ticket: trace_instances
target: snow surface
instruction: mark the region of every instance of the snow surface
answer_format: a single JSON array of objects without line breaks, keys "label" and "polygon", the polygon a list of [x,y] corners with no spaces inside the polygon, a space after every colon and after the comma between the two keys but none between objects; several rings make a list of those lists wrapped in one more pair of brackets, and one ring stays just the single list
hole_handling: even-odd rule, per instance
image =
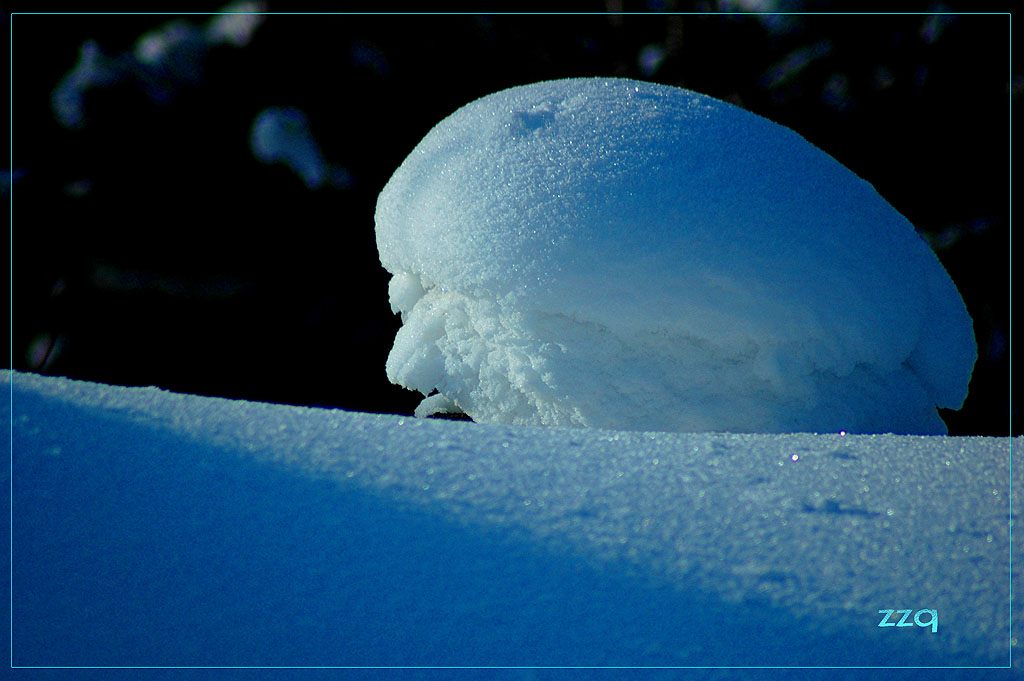
[{"label": "snow surface", "polygon": [[[12,418],[12,661],[14,665],[676,665],[921,666],[1008,665],[1010,658],[1010,439],[909,436],[688,434],[502,426],[408,418],[225,400],[3,372],[0,409]],[[711,670],[660,672],[667,678],[881,678],[879,670]],[[937,610],[939,627],[879,628],[879,609]],[[1006,670],[925,670],[900,672],[897,678],[1006,678]],[[558,670],[523,670],[515,677],[479,670],[470,678],[554,678]],[[1013,440],[1014,488],[1021,490],[1020,438]]]},{"label": "snow surface", "polygon": [[442,395],[420,411],[451,404],[479,422],[665,431],[946,433],[935,407],[961,407],[977,352],[970,318],[951,279],[912,225],[860,178],[789,129],[723,102],[680,88],[624,79],[553,80],[504,90],[465,105],[430,131],[395,172],[379,197],[376,213],[377,243],[382,264],[393,276],[389,290],[392,309],[404,320],[385,367],[391,381],[427,395]]}]

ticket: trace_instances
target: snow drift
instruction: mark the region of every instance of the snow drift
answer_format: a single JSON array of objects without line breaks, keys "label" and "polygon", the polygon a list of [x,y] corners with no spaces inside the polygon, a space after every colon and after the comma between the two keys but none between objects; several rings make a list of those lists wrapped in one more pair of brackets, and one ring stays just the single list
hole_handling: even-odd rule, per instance
[{"label": "snow drift", "polygon": [[[894,673],[898,679],[1005,679],[1009,670],[935,670],[936,666],[1009,665],[1012,636],[1021,639],[1020,616],[1010,632],[1010,523],[1020,512],[1021,443],[1008,439],[825,434],[769,435],[648,433],[470,424],[226,400],[0,371],[0,415],[11,422],[11,665],[392,666],[560,665],[639,666],[926,666]],[[651,672],[600,671],[593,678],[878,679],[892,675],[875,669],[703,670]],[[935,609],[938,627],[879,627],[882,609]],[[65,671],[19,669],[16,678],[119,678],[111,669]],[[562,670],[529,670],[490,678],[567,678]],[[274,678],[311,678],[305,670],[274,670]],[[1020,593],[1022,561],[1016,560],[1011,578]],[[136,669],[122,678],[151,678]],[[488,678],[486,669],[463,678]],[[428,678],[452,678],[450,669]]]},{"label": "snow drift", "polygon": [[389,291],[392,309],[404,320],[386,365],[389,380],[429,396],[417,412],[461,411],[482,422],[668,431],[791,432],[818,431],[945,433],[935,407],[958,408],[965,398],[976,353],[971,321],[953,282],[913,226],[861,179],[791,130],[731,105],[684,89],[624,79],[567,79],[511,88],[467,104],[436,126],[398,168],[379,196],[375,219],[380,261],[393,276]]}]

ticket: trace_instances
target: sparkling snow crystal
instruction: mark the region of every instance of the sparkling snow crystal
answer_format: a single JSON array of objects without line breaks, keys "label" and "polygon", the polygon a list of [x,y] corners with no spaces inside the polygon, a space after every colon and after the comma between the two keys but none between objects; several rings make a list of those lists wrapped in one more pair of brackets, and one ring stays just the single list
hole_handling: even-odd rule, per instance
[{"label": "sparkling snow crystal", "polygon": [[957,408],[963,403],[976,354],[971,321],[952,281],[914,228],[864,181],[791,130],[723,102],[680,88],[622,79],[567,79],[507,89],[467,104],[436,126],[400,166],[379,196],[376,214],[377,243],[382,263],[391,274],[390,301],[403,320],[386,366],[390,381],[428,395],[417,414],[461,410],[479,422],[677,431],[824,431],[945,433],[935,407]]}]

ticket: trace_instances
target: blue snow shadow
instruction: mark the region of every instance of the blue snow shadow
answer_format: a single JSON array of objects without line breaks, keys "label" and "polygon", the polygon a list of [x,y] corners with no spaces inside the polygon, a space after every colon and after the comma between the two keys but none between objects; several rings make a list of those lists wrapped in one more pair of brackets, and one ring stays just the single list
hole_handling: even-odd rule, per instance
[{"label": "blue snow shadow", "polygon": [[377,491],[315,478],[152,426],[135,424],[15,388],[13,474],[13,665],[26,666],[130,665],[553,666],[726,666],[894,666],[994,664],[989,659],[941,659],[912,641],[932,635],[927,629],[880,629],[873,613],[866,613],[864,631],[851,630],[840,639],[819,626],[830,616],[798,618],[765,602],[726,603],[687,584],[662,585],[639,573],[636,565],[591,562],[577,551],[554,552],[513,528],[462,523]]}]

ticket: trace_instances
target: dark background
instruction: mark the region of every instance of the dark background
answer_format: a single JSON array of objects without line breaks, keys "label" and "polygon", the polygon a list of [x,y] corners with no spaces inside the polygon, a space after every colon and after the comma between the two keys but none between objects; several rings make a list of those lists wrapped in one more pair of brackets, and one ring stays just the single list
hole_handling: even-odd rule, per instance
[{"label": "dark background", "polygon": [[[54,87],[74,66],[86,39],[130,69],[129,54],[139,37],[176,19],[201,28],[211,17],[198,15],[14,15],[12,20],[12,172],[5,175],[3,192],[12,198],[12,365],[17,369],[121,385],[155,385],[180,392],[377,412],[410,413],[421,396],[388,384],[383,367],[399,322],[388,307],[386,274],[377,261],[373,219],[376,197],[390,175],[431,127],[466,102],[504,88],[546,79],[577,76],[625,76],[682,86],[729,101],[793,129],[874,185],[928,240],[954,279],[973,319],[980,353],[965,408],[943,413],[952,434],[1008,435],[1023,433],[1018,410],[1010,410],[1010,146],[1010,100],[1019,97],[1020,80],[1010,75],[1010,18],[1005,15],[869,15],[605,14],[606,3],[593,2],[590,15],[268,15],[245,47],[218,46],[182,59],[157,77],[151,73],[87,92],[82,127],[61,126],[50,103]],[[252,121],[268,105],[301,108],[327,160],[347,170],[352,183],[311,190],[287,167],[257,162],[248,143]],[[609,2],[611,9],[701,11],[741,8],[734,2]],[[772,7],[828,11],[826,3],[768,3]],[[909,3],[914,12],[957,9],[948,3]],[[267,11],[291,10],[268,1]]]}]

